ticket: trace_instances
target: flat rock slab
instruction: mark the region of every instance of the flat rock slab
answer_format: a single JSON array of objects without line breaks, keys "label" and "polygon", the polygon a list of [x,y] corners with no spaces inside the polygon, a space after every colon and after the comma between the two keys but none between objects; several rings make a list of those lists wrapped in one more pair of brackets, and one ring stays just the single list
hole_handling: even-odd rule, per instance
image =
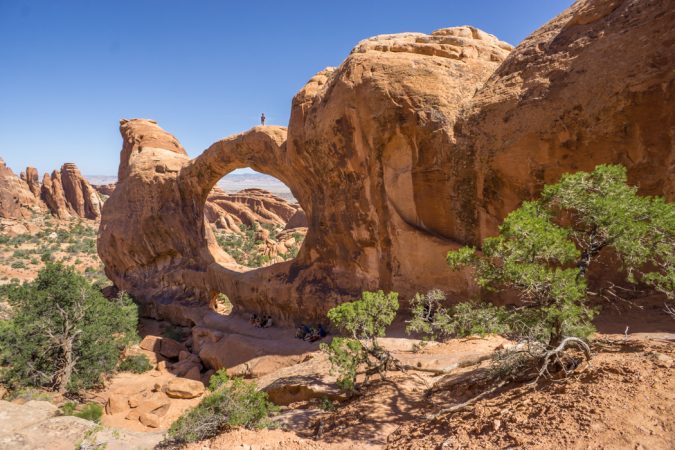
[{"label": "flat rock slab", "polygon": [[91,431],[97,427],[96,423],[73,416],[59,416],[57,407],[47,401],[31,401],[20,405],[0,400],[0,450],[72,450],[82,443],[100,444],[100,448],[105,448],[109,450],[136,450],[152,448],[162,440],[164,433],[142,433],[111,429],[104,429],[92,434]]},{"label": "flat rock slab", "polygon": [[284,368],[256,380],[260,389],[268,393],[270,400],[279,405],[287,405],[292,403],[306,401],[316,398],[343,399],[346,395],[336,386],[336,377],[330,373],[331,370],[327,355],[320,353],[312,354],[311,359],[296,365]]}]

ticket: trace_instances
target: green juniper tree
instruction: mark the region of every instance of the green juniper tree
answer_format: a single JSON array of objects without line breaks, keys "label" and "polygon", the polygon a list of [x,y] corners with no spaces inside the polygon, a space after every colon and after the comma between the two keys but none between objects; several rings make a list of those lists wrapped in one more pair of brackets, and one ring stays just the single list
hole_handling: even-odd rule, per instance
[{"label": "green juniper tree", "polygon": [[365,367],[365,385],[371,375],[378,374],[382,377],[386,376],[387,371],[399,365],[389,352],[380,345],[377,338],[384,336],[386,329],[395,318],[399,307],[398,294],[394,292],[386,294],[382,291],[374,292],[364,291],[360,300],[343,303],[331,309],[328,313],[328,317],[335,326],[348,335],[347,337],[334,337],[330,344],[322,344],[321,349],[329,355],[330,362],[339,375],[338,384],[342,389],[353,393],[358,391],[356,379],[359,368]]},{"label": "green juniper tree", "polygon": [[591,173],[581,172],[563,175],[559,183],[545,187],[539,200],[525,202],[505,218],[498,235],[484,240],[481,254],[469,246],[448,252],[447,261],[452,268],[473,267],[476,283],[488,290],[509,290],[517,292],[523,305],[504,314],[503,319],[511,334],[540,344],[546,365],[565,348],[565,342],[582,347],[588,356],[588,348],[583,342],[594,330],[591,320],[596,312],[587,304],[588,290],[586,277],[590,268],[604,248],[611,248],[619,259],[630,283],[645,283],[673,298],[675,282],[675,207],[661,198],[637,196],[637,188],[627,185],[626,168],[616,165],[600,165]]},{"label": "green juniper tree", "polygon": [[136,330],[138,319],[136,306],[125,293],[112,300],[108,300],[82,276],[73,269],[58,263],[48,262],[33,282],[11,285],[3,289],[11,310],[9,319],[0,321],[0,376],[10,387],[33,386],[56,390],[62,393],[73,392],[100,384],[101,375],[112,371],[117,363],[122,349],[137,338]]}]

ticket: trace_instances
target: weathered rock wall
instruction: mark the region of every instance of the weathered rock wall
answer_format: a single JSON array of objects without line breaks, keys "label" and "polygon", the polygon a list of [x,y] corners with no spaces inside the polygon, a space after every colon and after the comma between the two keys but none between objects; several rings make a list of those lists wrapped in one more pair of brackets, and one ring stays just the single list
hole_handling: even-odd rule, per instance
[{"label": "weathered rock wall", "polygon": [[[289,127],[258,127],[216,143],[192,161],[174,137],[149,120],[122,121],[121,130],[124,140],[118,185],[103,209],[99,248],[109,278],[146,304],[153,314],[171,318],[186,317],[180,302],[209,303],[217,292],[225,292],[238,309],[274,314],[277,319],[319,318],[335,303],[353,298],[363,289],[397,290],[405,300],[416,291],[437,287],[460,299],[472,294],[466,274],[449,272],[443,258],[448,249],[467,243],[477,244],[494,230],[504,215],[566,171],[588,169],[599,163],[622,162],[644,193],[673,195],[673,42],[673,9],[666,0],[581,1],[529,37],[514,50],[494,37],[472,27],[448,28],[426,35],[418,33],[379,36],[360,42],[341,66],[320,72],[294,97]],[[296,260],[242,273],[215,245],[209,227],[204,226],[204,205],[214,184],[232,170],[246,166],[283,180],[306,213],[309,231]]]},{"label": "weathered rock wall", "polygon": [[675,8],[671,0],[599,0],[579,2],[528,37],[516,48],[476,94],[458,127],[462,146],[475,155],[475,197],[467,201],[479,207],[477,227],[481,237],[493,234],[504,216],[524,199],[534,197],[545,184],[555,182],[562,173],[591,169],[601,163],[620,163],[628,168],[629,182],[638,185],[642,194],[663,195],[671,199],[675,194],[675,154],[673,150],[675,130]]},{"label": "weathered rock wall", "polygon": [[28,184],[14,173],[11,169],[7,167],[2,159],[0,159],[0,217],[14,219],[29,218],[34,211],[39,211],[41,207],[40,202],[31,191]]},{"label": "weathered rock wall", "polygon": [[51,176],[45,172],[42,183],[39,182],[37,169],[29,167],[17,177],[0,159],[0,207],[0,217],[16,219],[29,218],[33,213],[47,210],[52,214],[60,219],[81,218],[95,220],[99,218],[102,201],[98,193],[81,174],[78,168],[72,163],[67,163],[63,165],[60,171],[53,171]]}]

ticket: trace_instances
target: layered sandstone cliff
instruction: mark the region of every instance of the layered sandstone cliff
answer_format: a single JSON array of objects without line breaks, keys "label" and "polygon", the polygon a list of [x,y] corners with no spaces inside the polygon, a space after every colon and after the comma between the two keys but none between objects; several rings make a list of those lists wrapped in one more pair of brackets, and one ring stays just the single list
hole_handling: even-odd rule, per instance
[{"label": "layered sandstone cliff", "polygon": [[[628,167],[630,180],[640,185],[642,193],[673,195],[673,101],[675,12],[667,0],[582,0],[534,33],[514,50],[495,37],[471,27],[447,28],[428,35],[418,33],[378,36],[359,43],[345,61],[314,76],[293,100],[289,127],[259,127],[217,142],[192,161],[175,138],[150,120],[121,121],[123,141],[118,185],[103,209],[98,251],[113,282],[146,304],[150,313],[176,319],[182,302],[209,303],[219,291],[226,293],[237,309],[270,313],[279,319],[316,318],[338,302],[354,298],[364,289],[397,290],[404,300],[417,291],[438,287],[458,299],[471,295],[467,274],[449,272],[444,258],[448,249],[464,244],[479,244],[518,203],[537,194],[544,183],[554,181],[564,172],[591,168],[598,163],[622,163]],[[242,166],[272,175],[288,185],[307,216],[309,231],[296,260],[245,272],[220,251],[203,219],[208,196],[218,179]]]},{"label": "layered sandstone cliff", "polygon": [[[259,224],[267,224],[284,228],[289,222],[301,210],[298,204],[293,204],[262,189],[253,188],[240,191],[236,193],[227,193],[215,186],[208,195],[205,207],[205,215],[207,221],[214,224],[218,228],[235,233],[241,233],[241,226],[253,227]],[[306,227],[306,220],[303,224],[299,217],[294,220],[295,227]]]}]

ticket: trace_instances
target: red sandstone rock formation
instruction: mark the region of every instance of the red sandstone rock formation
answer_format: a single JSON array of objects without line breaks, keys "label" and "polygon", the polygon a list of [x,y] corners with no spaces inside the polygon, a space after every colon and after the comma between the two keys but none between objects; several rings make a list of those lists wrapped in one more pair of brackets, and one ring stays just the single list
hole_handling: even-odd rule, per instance
[{"label": "red sandstone rock formation", "polygon": [[0,217],[13,219],[28,218],[35,212],[40,210],[41,206],[39,200],[34,196],[26,182],[14,174],[11,169],[6,166],[4,161],[0,158]]},{"label": "red sandstone rock formation", "polygon": [[53,171],[51,176],[47,173],[44,174],[41,190],[41,198],[45,203],[52,214],[61,219],[67,219],[71,218],[71,215],[67,203],[66,205],[65,195],[61,181],[61,177],[60,172]]},{"label": "red sandstone rock formation", "polygon": [[36,168],[30,166],[26,168],[25,172],[22,172],[22,179],[27,183],[30,190],[36,197],[40,197],[41,184],[40,186],[39,176]]},{"label": "red sandstone rock formation", "polygon": [[[170,318],[185,317],[181,303],[210,302],[218,291],[226,293],[237,309],[273,314],[277,319],[318,318],[336,303],[353,298],[365,289],[397,290],[404,300],[415,292],[438,286],[459,299],[471,294],[466,275],[449,272],[445,263],[446,250],[467,243],[479,244],[508,212],[566,171],[589,169],[599,163],[623,163],[643,193],[673,196],[673,102],[675,14],[667,0],[600,0],[579,2],[536,32],[509,54],[510,46],[473,27],[449,28],[426,35],[418,33],[379,36],[360,42],[340,67],[320,72],[294,97],[289,127],[259,127],[217,142],[192,161],[175,138],[149,120],[133,120],[120,123],[124,141],[118,187],[104,206],[98,250],[111,280],[146,304],[153,314]],[[243,166],[274,176],[288,185],[306,213],[310,230],[296,260],[244,273],[223,255],[202,219],[209,191],[222,176]]]},{"label": "red sandstone rock formation", "polygon": [[41,198],[47,205],[52,214],[62,219],[77,217],[95,220],[99,218],[102,202],[98,193],[81,174],[74,163],[65,163],[59,172],[53,171],[51,176],[45,173],[41,190]]},{"label": "red sandstone rock formation", "polygon": [[76,216],[89,219],[96,219],[100,217],[100,211],[102,203],[98,193],[82,175],[76,165],[72,163],[65,163],[61,169],[61,178],[66,200],[70,207],[74,212]]},{"label": "red sandstone rock formation", "polygon": [[18,178],[0,159],[0,217],[9,218],[28,218],[33,213],[46,209],[59,219],[68,219],[77,217],[89,219],[99,219],[102,202],[100,196],[80,173],[78,168],[73,163],[67,163],[63,165],[60,172],[56,171],[44,175],[42,185],[39,181],[37,170],[29,166]]}]

